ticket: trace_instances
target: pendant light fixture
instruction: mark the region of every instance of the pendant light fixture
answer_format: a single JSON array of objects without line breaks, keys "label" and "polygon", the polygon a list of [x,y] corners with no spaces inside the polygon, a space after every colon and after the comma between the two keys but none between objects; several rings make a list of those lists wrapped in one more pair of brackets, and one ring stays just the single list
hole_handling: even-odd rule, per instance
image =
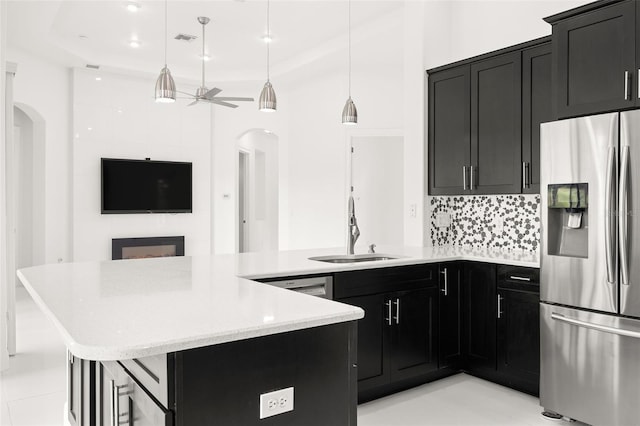
[{"label": "pendant light fixture", "polygon": [[342,124],[349,125],[353,125],[357,124],[358,119],[357,114],[357,110],[355,105],[351,97],[351,0],[349,0],[348,4],[349,14],[348,12],[349,20],[348,29],[349,47],[348,51],[349,57],[348,84],[349,93],[349,97],[344,106],[342,113]]},{"label": "pendant light fixture", "polygon": [[270,0],[267,0],[267,32],[265,40],[267,47],[267,80],[261,92],[259,99],[259,110],[266,112],[275,112],[277,105],[276,95],[272,85],[270,82],[269,73],[269,46],[271,41],[270,24]]},{"label": "pendant light fixture", "polygon": [[168,103],[175,102],[176,96],[176,90],[175,83],[167,66],[167,4],[168,0],[165,0],[165,43],[164,50],[165,64],[156,82],[155,91],[155,98],[156,102]]}]

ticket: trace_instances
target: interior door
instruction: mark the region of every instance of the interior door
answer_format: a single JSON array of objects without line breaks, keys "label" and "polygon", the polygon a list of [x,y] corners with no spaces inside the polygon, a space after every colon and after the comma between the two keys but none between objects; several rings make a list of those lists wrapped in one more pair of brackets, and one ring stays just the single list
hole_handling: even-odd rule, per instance
[{"label": "interior door", "polygon": [[[542,222],[541,249],[541,300],[554,303],[607,312],[618,312],[616,205],[618,150],[618,113],[612,113],[541,124],[541,201]],[[586,184],[586,206],[580,223],[569,223],[565,208],[549,208],[549,190],[554,191],[554,185]],[[581,252],[574,254],[568,247]]]}]

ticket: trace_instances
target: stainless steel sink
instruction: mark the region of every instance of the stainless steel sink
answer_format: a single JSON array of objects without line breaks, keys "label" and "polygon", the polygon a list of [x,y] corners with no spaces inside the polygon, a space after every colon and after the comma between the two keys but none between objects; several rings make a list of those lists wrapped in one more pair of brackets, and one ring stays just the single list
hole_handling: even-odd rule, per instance
[{"label": "stainless steel sink", "polygon": [[392,260],[402,258],[402,256],[398,256],[385,254],[371,253],[366,254],[354,255],[334,255],[322,256],[310,257],[309,260],[319,261],[331,263],[351,263],[366,262],[377,261]]}]

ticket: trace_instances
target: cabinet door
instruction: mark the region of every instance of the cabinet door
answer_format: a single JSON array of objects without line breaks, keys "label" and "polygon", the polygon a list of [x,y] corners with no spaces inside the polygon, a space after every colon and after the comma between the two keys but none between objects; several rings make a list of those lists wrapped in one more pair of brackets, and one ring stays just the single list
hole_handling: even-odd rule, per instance
[{"label": "cabinet door", "polygon": [[630,0],[605,7],[560,21],[553,26],[554,64],[556,75],[556,89],[557,111],[559,118],[563,118],[633,107],[635,98],[632,94],[631,78],[635,72],[635,1]]},{"label": "cabinet door", "polygon": [[453,262],[440,265],[439,296],[439,345],[438,368],[458,368],[461,356],[461,327],[462,323],[461,312],[461,303],[462,263]]},{"label": "cabinet door", "polygon": [[496,368],[496,337],[497,305],[496,282],[496,267],[492,264],[471,262],[465,264],[463,285],[464,299],[464,344],[463,348],[466,360],[467,367],[470,371],[479,370],[488,370],[494,372]]},{"label": "cabinet door", "polygon": [[462,169],[470,165],[470,69],[468,64],[429,75],[428,110],[428,151],[429,179],[428,186],[430,195],[463,194],[463,188],[468,184],[463,182],[466,172]]},{"label": "cabinet door", "polygon": [[500,299],[500,317],[498,321],[498,358],[497,371],[513,382],[513,385],[533,394],[538,394],[539,382],[540,347],[539,308],[539,294],[505,289],[498,289],[498,295]]},{"label": "cabinet door", "polygon": [[540,193],[540,123],[554,120],[552,96],[552,85],[551,42],[533,48],[524,50],[522,54],[522,74],[523,78],[522,85],[522,180],[522,193]]},{"label": "cabinet door", "polygon": [[497,56],[471,64],[471,159],[470,184],[472,193],[483,194],[520,193],[521,169],[521,52],[517,51]]},{"label": "cabinet door", "polygon": [[391,323],[389,307],[390,297],[386,297],[381,294],[363,296],[340,299],[337,301],[362,308],[365,312],[365,317],[358,321],[358,342],[357,346],[358,360],[358,391],[364,390],[388,383],[389,379],[388,367],[386,366],[388,355],[385,343],[389,338]]},{"label": "cabinet door", "polygon": [[398,292],[391,295],[392,309],[392,338],[391,347],[392,353],[390,358],[391,364],[391,380],[395,381],[428,373],[437,369],[437,350],[436,352],[438,291],[437,286],[426,289]]}]

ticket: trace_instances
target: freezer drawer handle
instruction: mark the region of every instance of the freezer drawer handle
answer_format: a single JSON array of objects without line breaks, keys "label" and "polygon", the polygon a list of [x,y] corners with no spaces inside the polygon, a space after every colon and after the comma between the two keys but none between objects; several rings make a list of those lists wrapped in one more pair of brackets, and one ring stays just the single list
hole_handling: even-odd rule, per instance
[{"label": "freezer drawer handle", "polygon": [[640,332],[612,327],[603,325],[586,322],[572,318],[566,317],[564,315],[556,313],[552,313],[551,316],[552,319],[564,322],[578,326],[612,334],[640,339]]}]

